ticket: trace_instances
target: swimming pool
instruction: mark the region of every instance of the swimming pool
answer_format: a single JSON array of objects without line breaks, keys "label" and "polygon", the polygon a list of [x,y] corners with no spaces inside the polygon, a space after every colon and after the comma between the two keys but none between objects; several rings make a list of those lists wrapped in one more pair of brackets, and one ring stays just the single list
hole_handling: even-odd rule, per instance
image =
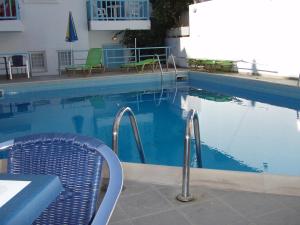
[{"label": "swimming pool", "polygon": [[[136,116],[144,148],[147,163],[174,166],[181,166],[183,158],[183,140],[186,116],[189,109],[195,109],[199,112],[202,150],[202,163],[205,168],[292,175],[300,175],[299,160],[300,133],[299,118],[300,101],[294,96],[288,96],[284,97],[275,93],[269,94],[262,91],[257,92],[248,88],[241,89],[238,78],[232,86],[232,81],[222,82],[211,76],[200,76],[190,73],[188,80],[175,83],[173,75],[165,75],[162,87],[160,81],[160,75],[156,74],[146,75],[142,77],[137,75],[100,78],[70,80],[40,83],[34,83],[10,85],[0,85],[0,89],[4,89],[4,97],[0,98],[0,141],[4,141],[15,137],[38,132],[65,132],[78,133],[99,138],[111,146],[113,120],[118,110],[125,105],[131,107]],[[121,122],[119,146],[119,156],[122,161],[131,162],[140,162],[129,120],[126,116]],[[196,167],[196,155],[193,147],[191,165]]]}]

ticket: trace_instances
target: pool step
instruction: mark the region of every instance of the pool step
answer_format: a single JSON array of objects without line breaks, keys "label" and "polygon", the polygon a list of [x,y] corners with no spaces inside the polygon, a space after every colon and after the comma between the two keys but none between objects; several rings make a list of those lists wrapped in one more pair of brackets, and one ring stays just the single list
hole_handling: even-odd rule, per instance
[{"label": "pool step", "polygon": [[177,73],[177,77],[176,75],[177,81],[185,81],[189,78],[188,77],[187,73],[182,73],[181,72]]},{"label": "pool step", "polygon": [[188,77],[186,76],[177,76],[177,80],[178,82],[183,81],[187,81]]}]

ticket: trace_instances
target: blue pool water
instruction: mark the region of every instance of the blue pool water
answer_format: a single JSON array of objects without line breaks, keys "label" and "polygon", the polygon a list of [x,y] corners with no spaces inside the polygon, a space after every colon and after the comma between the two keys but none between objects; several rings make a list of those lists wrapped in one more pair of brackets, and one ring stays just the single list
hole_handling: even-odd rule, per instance
[{"label": "blue pool water", "polygon": [[[296,100],[264,94],[260,94],[241,89],[233,89],[232,87],[215,85],[208,82],[197,82],[192,80],[177,83],[171,82],[164,82],[162,90],[159,82],[153,82],[122,84],[107,81],[103,83],[80,83],[79,87],[70,82],[50,83],[41,85],[5,86],[5,95],[0,100],[0,142],[20,136],[40,132],[67,132],[93,136],[104,141],[107,145],[111,146],[112,126],[114,118],[118,110],[124,106],[130,106],[136,115],[144,148],[147,163],[174,166],[181,166],[183,158],[183,142],[185,123],[187,112],[192,108],[198,111],[200,118],[200,123],[202,154],[202,163],[204,168],[257,172],[266,172],[275,174],[294,175],[300,175],[299,163],[300,159],[300,132],[297,127],[299,104]],[[126,116],[122,121],[120,131],[119,152],[120,160],[128,162],[140,162],[129,121]],[[197,167],[195,151],[193,146],[191,165]]]}]

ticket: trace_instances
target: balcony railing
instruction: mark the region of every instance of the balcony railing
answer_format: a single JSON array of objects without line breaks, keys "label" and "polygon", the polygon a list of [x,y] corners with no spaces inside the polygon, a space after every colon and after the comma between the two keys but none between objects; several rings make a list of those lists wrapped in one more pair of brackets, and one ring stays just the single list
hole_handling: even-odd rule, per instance
[{"label": "balcony railing", "polygon": [[0,0],[0,20],[16,20],[20,19],[19,10],[19,4],[18,0]]},{"label": "balcony railing", "polygon": [[87,0],[88,19],[91,20],[105,21],[122,20],[149,20],[149,0]]}]

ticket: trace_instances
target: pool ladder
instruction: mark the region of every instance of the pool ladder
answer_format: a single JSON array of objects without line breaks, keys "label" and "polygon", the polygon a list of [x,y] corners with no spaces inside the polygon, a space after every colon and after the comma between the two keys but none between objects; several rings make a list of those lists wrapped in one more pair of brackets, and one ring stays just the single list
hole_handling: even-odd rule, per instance
[{"label": "pool ladder", "polygon": [[188,112],[185,131],[184,142],[184,157],[182,175],[182,192],[178,195],[176,197],[177,200],[183,202],[188,202],[194,200],[193,196],[191,195],[189,185],[190,187],[190,150],[191,146],[192,130],[193,128],[195,138],[196,146],[196,151],[198,167],[200,168],[202,167],[201,150],[200,131],[199,122],[199,118],[197,112],[193,109]]},{"label": "pool ladder", "polygon": [[[159,55],[157,54],[156,53],[153,57],[153,60],[155,56],[157,58],[160,70],[161,78],[161,92],[158,105],[160,105],[163,94],[163,71]],[[177,80],[178,74],[176,65],[175,60],[173,54],[170,55],[170,56],[172,60],[175,72],[175,83]],[[177,82],[176,84],[176,88],[173,100],[173,104],[174,103],[176,95],[177,95]],[[168,62],[165,63],[168,65]]]},{"label": "pool ladder", "polygon": [[160,105],[163,94],[163,90],[164,92],[163,87],[163,71],[159,55],[156,54],[153,56],[157,58],[160,70],[161,78],[161,93],[159,99],[159,101],[157,105]]},{"label": "pool ladder", "polygon": [[170,56],[172,60],[175,73],[175,82],[177,79],[178,73],[176,65],[174,56],[173,55],[172,53]]},{"label": "pool ladder", "polygon": [[118,156],[118,145],[119,129],[121,120],[126,112],[127,113],[128,113],[130,120],[131,126],[132,126],[138,151],[139,151],[140,158],[142,163],[146,163],[144,151],[140,137],[136,119],[134,114],[130,107],[122,107],[118,112],[116,116],[113,124],[112,139],[112,149]]},{"label": "pool ladder", "polygon": [[161,80],[161,85],[163,81],[163,71],[161,63],[160,58],[158,54],[154,54],[156,55],[152,56],[157,58],[160,70]]},{"label": "pool ladder", "polygon": [[[200,132],[199,119],[198,114],[195,109],[191,109],[188,113],[186,123],[185,133],[184,140],[184,158],[182,172],[182,192],[176,196],[176,200],[183,202],[188,202],[194,200],[194,199],[190,192],[190,155],[191,147],[192,131],[194,131],[195,140],[196,148],[196,152],[198,167],[202,169],[201,149]],[[115,118],[113,125],[112,150],[118,155],[118,140],[120,123],[125,113],[128,113],[133,130],[137,146],[142,163],[146,163],[144,151],[140,137],[135,116],[133,112],[130,107],[122,107],[118,112]]]},{"label": "pool ladder", "polygon": [[173,54],[170,55],[170,56],[172,60],[174,68],[175,76],[175,91],[173,99],[172,103],[173,102],[174,104],[175,100],[175,99],[177,95],[178,90],[177,83],[178,74],[176,65],[175,60]]}]

